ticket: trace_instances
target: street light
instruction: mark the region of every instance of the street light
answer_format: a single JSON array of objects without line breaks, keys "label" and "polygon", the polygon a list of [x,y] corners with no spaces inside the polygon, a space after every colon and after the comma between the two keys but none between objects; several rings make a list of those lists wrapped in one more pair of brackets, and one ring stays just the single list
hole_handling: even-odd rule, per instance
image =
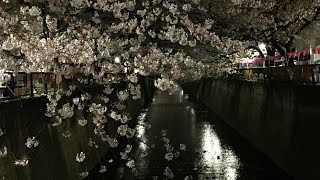
[{"label": "street light", "polygon": [[121,61],[120,57],[115,57],[114,62],[118,64],[122,62]]}]

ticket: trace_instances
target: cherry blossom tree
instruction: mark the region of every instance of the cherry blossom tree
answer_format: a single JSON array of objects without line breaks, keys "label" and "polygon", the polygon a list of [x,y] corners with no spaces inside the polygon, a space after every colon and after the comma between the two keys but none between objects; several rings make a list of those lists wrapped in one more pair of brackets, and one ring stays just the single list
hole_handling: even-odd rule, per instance
[{"label": "cherry blossom tree", "polygon": [[[85,116],[79,117],[78,122],[80,126],[86,126],[89,122],[95,125],[94,133],[101,141],[106,142],[112,148],[118,147],[118,137],[131,138],[135,136],[135,130],[127,123],[133,118],[125,112],[126,102],[130,97],[134,100],[141,98],[141,88],[138,82],[138,76],[152,76],[155,80],[155,86],[162,90],[175,91],[177,80],[196,80],[203,77],[214,76],[224,71],[229,63],[233,61],[236,52],[252,47],[257,47],[259,42],[266,42],[280,48],[288,48],[302,29],[317,20],[320,5],[319,1],[305,0],[296,1],[288,0],[279,1],[275,0],[178,0],[129,0],[125,1],[117,0],[0,0],[0,82],[7,80],[5,71],[21,72],[50,72],[65,77],[64,92],[51,91],[48,95],[47,116],[51,118],[52,126],[57,126],[74,117],[78,111],[87,111],[91,114],[90,118]],[[127,162],[128,167],[134,169],[134,159],[127,157],[132,148],[129,144],[121,155]],[[114,121],[117,125],[116,129],[117,135],[111,134],[106,130],[109,125],[109,121]],[[120,82],[127,82],[126,88],[116,90],[112,84]],[[79,163],[86,159],[83,151],[74,156]],[[89,84],[93,87],[98,87],[94,93],[85,88]],[[37,148],[34,142],[29,139],[26,146]],[[168,167],[165,172],[166,176],[174,176]],[[7,154],[7,148],[2,148],[1,155]],[[87,176],[88,172],[79,172],[79,176]],[[101,166],[101,172],[105,172],[105,166]],[[112,94],[116,95],[116,99],[111,98]],[[98,147],[92,140],[91,145]],[[25,156],[24,164],[29,161]],[[171,160],[171,153],[166,157]],[[122,74],[121,80],[117,74]],[[71,135],[65,133],[66,138]]]},{"label": "cherry blossom tree", "polygon": [[305,28],[319,19],[319,8],[320,2],[311,0],[294,1],[288,0],[281,1],[273,0],[268,0],[264,1],[258,0],[233,0],[232,3],[216,0],[218,1],[206,1],[207,5],[205,6],[213,8],[209,12],[212,12],[210,16],[215,22],[213,26],[217,35],[227,36],[239,40],[249,40],[254,41],[257,47],[259,42],[264,42],[276,48],[282,53],[286,50],[290,49],[295,39],[300,33]]}]

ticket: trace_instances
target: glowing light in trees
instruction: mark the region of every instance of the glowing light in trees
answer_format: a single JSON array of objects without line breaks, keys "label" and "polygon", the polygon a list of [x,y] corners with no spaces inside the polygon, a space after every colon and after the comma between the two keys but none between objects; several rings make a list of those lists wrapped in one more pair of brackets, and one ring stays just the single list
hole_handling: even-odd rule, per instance
[{"label": "glowing light in trees", "polygon": [[121,61],[120,57],[115,57],[114,62],[118,64],[122,62]]}]

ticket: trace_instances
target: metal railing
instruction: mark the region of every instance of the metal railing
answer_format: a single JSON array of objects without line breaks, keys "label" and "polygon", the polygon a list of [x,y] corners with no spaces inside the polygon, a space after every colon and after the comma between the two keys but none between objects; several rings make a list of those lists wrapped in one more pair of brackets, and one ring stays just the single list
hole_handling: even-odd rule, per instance
[{"label": "metal railing", "polygon": [[[66,80],[63,75],[60,75],[52,73],[48,73],[38,72],[28,73],[20,72],[16,74],[9,72],[5,72],[10,76],[10,80],[5,83],[0,84],[0,100],[5,100],[18,98],[25,97],[32,97],[46,94],[53,89],[55,90],[61,87],[62,81]],[[100,78],[108,79],[110,82],[108,83],[115,83],[123,81],[127,79],[126,73],[119,72],[121,73],[104,73],[104,76]],[[94,78],[92,74],[87,77],[86,85],[94,85],[93,80]]]},{"label": "metal railing", "polygon": [[240,69],[240,73],[242,74],[243,78],[248,80],[253,76],[263,74],[265,79],[283,82],[294,82],[299,84],[316,85],[320,85],[320,64],[309,64],[311,65],[306,65],[286,66],[276,67],[258,68]]},{"label": "metal railing", "polygon": [[0,85],[0,98],[3,99],[13,99],[19,97],[32,97],[38,95],[42,95],[47,94],[49,90],[53,88],[54,89],[58,87],[61,80],[61,76],[51,73],[40,73],[36,72],[32,73],[26,73],[20,72],[16,74],[15,74],[11,72],[5,72],[10,75],[10,80],[5,83],[1,84]]}]

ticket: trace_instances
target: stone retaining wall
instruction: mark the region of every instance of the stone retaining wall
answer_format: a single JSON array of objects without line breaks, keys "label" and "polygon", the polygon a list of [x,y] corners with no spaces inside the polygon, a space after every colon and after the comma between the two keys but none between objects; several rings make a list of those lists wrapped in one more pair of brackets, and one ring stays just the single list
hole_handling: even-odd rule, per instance
[{"label": "stone retaining wall", "polygon": [[[48,122],[48,118],[45,116],[47,99],[46,97],[39,97],[0,103],[0,128],[4,130],[4,135],[0,137],[0,147],[7,146],[9,151],[14,153],[18,160],[22,156],[27,155],[30,157],[29,164],[25,167],[14,166],[14,160],[10,154],[0,160],[0,179],[9,180],[68,180],[79,179],[77,172],[81,168],[75,160],[76,154],[82,151],[86,153],[85,165],[89,171],[98,163],[98,159],[107,151],[107,147],[100,148],[96,151],[89,148],[88,143],[89,138],[93,137],[93,127],[89,126],[81,127],[76,120],[66,121],[62,124],[56,127],[52,127]],[[138,100],[128,100],[127,105],[127,112],[134,115],[138,113],[141,108],[152,99],[154,87],[152,80],[140,79],[142,98]],[[30,149],[25,146],[26,138],[36,136],[40,143],[39,147]],[[72,136],[68,138],[63,137],[62,133],[67,131],[71,132]]]},{"label": "stone retaining wall", "polygon": [[320,143],[319,139],[320,135],[320,87],[302,86],[287,84],[271,83],[259,83],[231,80],[219,80],[205,79],[200,81],[183,85],[185,91],[215,112],[228,124],[238,132],[258,149],[264,153],[274,161],[278,166],[282,168],[296,179],[307,180],[314,180],[319,179],[320,165],[320,156],[319,152],[320,148]]}]

